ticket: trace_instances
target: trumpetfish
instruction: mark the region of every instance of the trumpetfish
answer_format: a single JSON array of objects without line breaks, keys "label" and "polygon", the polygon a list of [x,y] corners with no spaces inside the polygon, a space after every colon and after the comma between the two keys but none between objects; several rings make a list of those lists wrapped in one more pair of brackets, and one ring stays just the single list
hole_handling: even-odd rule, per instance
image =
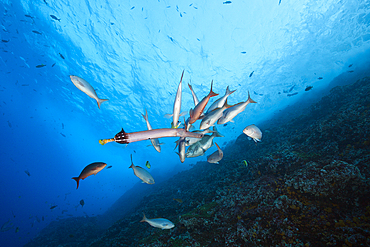
[{"label": "trumpetfish", "polygon": [[145,140],[149,140],[157,138],[168,137],[189,137],[202,138],[203,134],[196,133],[187,131],[184,129],[177,129],[167,128],[155,129],[143,131],[128,133],[125,132],[122,127],[122,129],[120,132],[116,134],[114,138],[107,139],[103,139],[99,140],[99,144],[103,145],[110,142],[116,142],[122,144],[126,144],[139,141]]}]

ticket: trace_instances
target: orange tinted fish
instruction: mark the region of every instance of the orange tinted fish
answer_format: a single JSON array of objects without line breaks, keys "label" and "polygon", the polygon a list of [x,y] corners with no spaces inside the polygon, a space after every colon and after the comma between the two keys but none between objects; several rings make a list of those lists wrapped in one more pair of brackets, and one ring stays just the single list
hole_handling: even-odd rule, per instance
[{"label": "orange tinted fish", "polygon": [[78,177],[74,177],[71,179],[74,179],[77,183],[77,188],[75,189],[78,189],[79,185],[79,181],[80,179],[84,180],[86,178],[91,175],[95,175],[96,174],[106,167],[107,164],[102,162],[96,162],[91,164],[90,164],[84,168],[80,175]]}]

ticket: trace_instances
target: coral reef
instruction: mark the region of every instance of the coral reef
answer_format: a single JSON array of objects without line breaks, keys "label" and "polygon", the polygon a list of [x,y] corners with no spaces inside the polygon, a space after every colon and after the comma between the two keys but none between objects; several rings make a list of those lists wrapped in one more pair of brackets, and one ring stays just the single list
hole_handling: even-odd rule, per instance
[{"label": "coral reef", "polygon": [[[242,135],[224,150],[224,159],[217,165],[199,162],[191,169],[180,173],[157,186],[156,190],[144,197],[132,213],[128,213],[101,234],[94,238],[78,239],[87,246],[305,246],[370,246],[370,78],[364,78],[353,84],[334,88],[331,93],[305,111],[304,115],[299,116],[280,126],[269,123],[260,125],[264,135],[263,141],[257,145]],[[176,227],[170,230],[160,230],[139,222],[143,211],[148,216],[165,217],[175,223]],[[34,242],[41,246],[49,246],[53,243],[50,234],[41,234]],[[74,242],[61,242],[58,246],[79,246]],[[248,160],[248,167],[242,164],[242,160]],[[182,203],[172,199],[181,197]]]}]

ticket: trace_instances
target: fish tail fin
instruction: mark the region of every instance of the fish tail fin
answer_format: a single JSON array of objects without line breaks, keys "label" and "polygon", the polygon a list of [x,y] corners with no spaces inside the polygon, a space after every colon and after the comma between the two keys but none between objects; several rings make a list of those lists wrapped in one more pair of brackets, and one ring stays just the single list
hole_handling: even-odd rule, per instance
[{"label": "fish tail fin", "polygon": [[99,99],[98,97],[97,103],[100,110],[100,107],[101,103],[102,103],[109,100],[110,99]]},{"label": "fish tail fin", "polygon": [[145,110],[145,115],[141,114],[146,122],[147,120],[148,122],[148,114],[146,108]]},{"label": "fish tail fin", "polygon": [[80,178],[78,177],[74,177],[71,179],[74,179],[77,183],[77,188],[76,188],[77,190],[79,186],[79,182]]},{"label": "fish tail fin", "polygon": [[183,77],[184,73],[184,70],[183,70],[180,81],[180,85],[182,82]]},{"label": "fish tail fin", "polygon": [[146,222],[147,220],[146,215],[145,217],[145,213],[143,213],[143,219],[139,222]]},{"label": "fish tail fin", "polygon": [[214,93],[212,89],[213,87],[213,81],[212,79],[211,85],[211,89],[209,95],[209,97],[213,97],[219,95],[215,93]]},{"label": "fish tail fin", "polygon": [[216,147],[217,145],[218,150],[220,150],[221,152],[221,150],[218,144],[215,142]]},{"label": "fish tail fin", "polygon": [[131,162],[131,164],[129,168],[133,168],[134,164],[133,163],[132,154],[130,154]]},{"label": "fish tail fin", "polygon": [[172,114],[165,114],[164,117],[166,118],[170,118],[174,115]]},{"label": "fish tail fin", "polygon": [[191,91],[193,92],[193,89],[190,83],[188,83],[188,85]]},{"label": "fish tail fin", "polygon": [[229,105],[227,102],[227,98],[224,104],[224,107],[227,108],[229,108],[233,106],[234,105]]},{"label": "fish tail fin", "polygon": [[248,100],[246,100],[250,103],[258,103],[252,99],[251,99],[249,91],[248,92]]},{"label": "fish tail fin", "polygon": [[175,141],[176,145],[174,149],[176,149],[179,144],[180,144],[181,138],[179,140]]},{"label": "fish tail fin", "polygon": [[213,134],[211,135],[214,135],[216,137],[225,137],[220,133],[218,132],[216,126],[214,126],[213,129]]},{"label": "fish tail fin", "polygon": [[236,91],[236,90],[231,91],[229,90],[229,86],[227,86],[226,93],[224,94],[229,95],[230,95]]}]

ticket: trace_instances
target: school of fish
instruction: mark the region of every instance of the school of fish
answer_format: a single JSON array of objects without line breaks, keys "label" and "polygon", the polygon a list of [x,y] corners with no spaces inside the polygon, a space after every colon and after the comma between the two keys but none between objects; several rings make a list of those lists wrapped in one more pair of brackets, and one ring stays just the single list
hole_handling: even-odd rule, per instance
[{"label": "school of fish", "polygon": [[[228,105],[228,97],[237,90],[230,90],[228,86],[224,95],[218,99],[206,109],[208,103],[212,97],[219,96],[213,90],[213,79],[212,81],[209,93],[199,101],[194,91],[192,86],[188,83],[194,102],[194,108],[189,110],[189,117],[183,123],[179,121],[181,116],[185,116],[187,112],[181,112],[182,88],[182,83],[184,74],[183,70],[180,80],[174,102],[172,114],[165,114],[166,119],[172,117],[171,128],[165,128],[153,129],[149,122],[148,113],[142,114],[147,126],[147,130],[128,133],[123,129],[112,138],[98,140],[101,145],[111,142],[115,142],[121,144],[126,144],[146,140],[150,140],[151,144],[157,152],[161,153],[161,146],[165,143],[160,143],[159,138],[172,137],[178,137],[175,149],[178,147],[178,155],[182,163],[188,158],[201,156],[205,154],[207,150],[216,145],[217,150],[206,158],[209,163],[218,164],[222,159],[224,154],[218,144],[213,141],[215,137],[225,137],[217,131],[216,124],[225,124],[229,122],[234,122],[233,119],[246,109],[247,105],[251,103],[257,103],[250,96],[249,91],[247,100],[233,105]],[[95,90],[86,80],[74,75],[70,75],[70,79],[76,87],[90,97],[95,99],[100,110],[102,102],[108,101],[108,99],[100,99],[97,95]],[[77,190],[79,186],[79,181],[84,179],[91,175],[95,175],[108,165],[102,162],[95,162],[86,166],[78,177],[72,177],[77,183]],[[139,178],[142,182],[150,185],[155,183],[154,179],[150,173],[145,169],[139,166],[135,166],[131,155],[131,166],[135,176]],[[158,218],[148,219],[143,212],[143,218],[140,222],[146,222],[154,227],[162,229],[170,229],[175,226],[172,222],[164,218]],[[253,124],[246,127],[242,132],[252,139],[257,143],[261,141],[262,137],[262,131],[255,125]],[[201,119],[199,130],[190,131],[193,127],[193,123]],[[149,170],[151,166],[148,160],[145,165]],[[181,199],[177,198],[176,201],[182,203]],[[80,202],[83,207],[83,200]],[[247,162],[243,161],[247,165]]]}]

